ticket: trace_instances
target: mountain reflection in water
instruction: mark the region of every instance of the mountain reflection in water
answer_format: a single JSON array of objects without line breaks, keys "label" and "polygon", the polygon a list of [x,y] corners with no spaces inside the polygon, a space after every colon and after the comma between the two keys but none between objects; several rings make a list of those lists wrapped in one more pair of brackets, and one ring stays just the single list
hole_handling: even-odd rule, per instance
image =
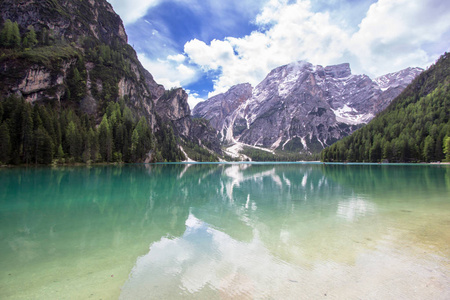
[{"label": "mountain reflection in water", "polygon": [[[252,299],[271,298],[296,299],[304,297],[317,298],[327,294],[350,299],[359,297],[395,299],[416,299],[432,295],[443,299],[450,295],[450,290],[445,283],[450,273],[448,267],[448,234],[426,249],[432,256],[423,255],[423,249],[412,249],[418,240],[413,229],[422,224],[393,221],[391,207],[411,204],[387,195],[403,192],[411,196],[413,185],[420,182],[422,190],[442,189],[450,191],[443,179],[427,173],[409,169],[395,170],[396,177],[389,176],[389,170],[375,166],[351,166],[356,175],[351,177],[341,170],[347,166],[297,165],[264,165],[238,164],[213,166],[201,175],[197,187],[185,187],[194,198],[199,189],[206,200],[203,205],[190,207],[185,232],[179,237],[164,237],[151,245],[148,253],[138,258],[128,280],[122,288],[121,299],[172,298],[245,298]],[[179,179],[190,176],[190,171],[197,172],[198,165],[186,165]],[[438,245],[444,256],[437,258],[435,251],[429,251]],[[411,286],[422,285],[434,287],[415,290]],[[422,192],[411,200],[423,202]],[[422,184],[427,176],[432,176],[433,180],[425,180],[428,186]]]},{"label": "mountain reflection in water", "polygon": [[190,298],[201,299],[234,298],[266,298],[289,299],[331,297],[349,299],[449,299],[450,253],[450,166],[282,164],[176,164],[57,168],[0,169],[0,263],[3,271],[0,275],[0,299],[63,299],[111,298],[132,299]]}]

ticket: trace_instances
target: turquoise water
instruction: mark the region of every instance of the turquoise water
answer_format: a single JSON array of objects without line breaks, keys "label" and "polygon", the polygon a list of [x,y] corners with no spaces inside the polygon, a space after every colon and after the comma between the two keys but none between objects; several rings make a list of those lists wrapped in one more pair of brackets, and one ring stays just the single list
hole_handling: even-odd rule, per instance
[{"label": "turquoise water", "polygon": [[311,299],[450,299],[450,166],[412,165],[333,165],[311,164],[266,164],[175,164],[56,168],[32,168],[0,169],[0,299]]}]

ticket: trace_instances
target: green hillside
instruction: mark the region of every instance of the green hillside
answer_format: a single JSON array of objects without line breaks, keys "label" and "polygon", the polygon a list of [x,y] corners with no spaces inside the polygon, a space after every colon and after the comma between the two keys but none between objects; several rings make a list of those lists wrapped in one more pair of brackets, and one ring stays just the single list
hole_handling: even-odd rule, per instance
[{"label": "green hillside", "polygon": [[326,162],[338,162],[342,161],[357,162],[379,162],[383,161],[396,162],[426,162],[450,160],[450,55],[446,52],[434,65],[420,75],[392,102],[388,108],[381,113],[366,126],[358,130],[351,135],[323,150],[321,154],[322,160]]}]

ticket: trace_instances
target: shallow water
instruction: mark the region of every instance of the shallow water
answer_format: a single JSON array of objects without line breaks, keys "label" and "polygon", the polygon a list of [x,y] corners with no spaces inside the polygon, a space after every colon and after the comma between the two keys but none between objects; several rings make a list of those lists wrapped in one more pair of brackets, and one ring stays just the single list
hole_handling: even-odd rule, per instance
[{"label": "shallow water", "polygon": [[450,166],[404,165],[247,164],[163,164],[92,167],[0,169],[0,299],[227,299],[318,299],[450,299]]}]

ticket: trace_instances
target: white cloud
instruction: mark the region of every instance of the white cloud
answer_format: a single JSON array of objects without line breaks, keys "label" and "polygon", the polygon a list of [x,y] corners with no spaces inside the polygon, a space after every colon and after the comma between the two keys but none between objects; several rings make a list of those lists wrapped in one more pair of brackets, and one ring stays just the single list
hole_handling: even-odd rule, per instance
[{"label": "white cloud", "polygon": [[184,62],[186,59],[186,57],[182,54],[179,54],[175,55],[169,55],[168,54],[167,59],[175,62],[180,63]]},{"label": "white cloud", "polygon": [[231,44],[227,41],[213,40],[208,47],[203,41],[201,41],[194,39],[185,44],[184,51],[189,54],[190,59],[194,62],[202,67],[206,71],[212,70],[216,70],[226,64],[232,63],[232,61],[235,57]]},{"label": "white cloud", "polygon": [[174,87],[181,87],[189,84],[196,81],[200,75],[198,71],[192,67],[186,65],[181,62],[183,61],[175,60],[167,60],[155,59],[157,60],[150,59],[143,53],[138,53],[139,60],[142,64],[153,76],[156,82],[163,85],[167,89]]},{"label": "white cloud", "polygon": [[109,0],[117,14],[119,14],[125,24],[129,24],[135,22],[146,14],[148,9],[157,5],[162,1],[160,0]]},{"label": "white cloud", "polygon": [[186,89],[186,93],[188,94],[188,103],[190,107],[191,111],[198,103],[205,101],[205,99],[199,97],[199,96],[197,93],[193,92],[188,89]]},{"label": "white cloud", "polygon": [[[438,44],[443,36],[450,32],[450,5],[444,1],[414,0],[380,0],[369,8],[366,16],[359,25],[359,31],[352,36],[350,46],[354,52],[358,53],[364,70],[369,73],[379,75],[411,66],[425,66],[434,62],[436,53],[429,53],[425,50],[434,44]],[[436,50],[440,55],[449,48]]]},{"label": "white cloud", "polygon": [[271,69],[298,60],[305,60],[315,64],[327,65],[350,62],[354,73],[363,73],[373,76],[377,76],[411,66],[425,67],[431,63],[442,53],[448,49],[436,49],[434,44],[442,46],[441,38],[450,35],[450,5],[438,0],[380,0],[371,6],[357,28],[351,28],[331,17],[327,11],[315,12],[309,0],[300,0],[296,2],[285,0],[270,0],[264,7],[254,21],[261,29],[241,38],[228,37],[222,40],[213,40],[209,45],[197,39],[191,40],[185,44],[184,50],[190,61],[205,70],[219,70],[220,74],[214,82],[214,90],[209,96],[225,91],[233,85],[245,82],[257,85]]}]

